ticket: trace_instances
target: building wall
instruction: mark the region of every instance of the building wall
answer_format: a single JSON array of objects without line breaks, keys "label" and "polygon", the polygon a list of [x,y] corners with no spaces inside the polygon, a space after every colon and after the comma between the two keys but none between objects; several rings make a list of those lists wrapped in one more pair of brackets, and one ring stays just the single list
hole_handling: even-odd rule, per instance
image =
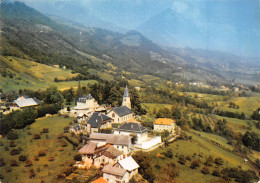
[{"label": "building wall", "polygon": [[126,154],[128,154],[130,151],[130,143],[127,147],[127,145],[118,145],[114,144],[114,148],[115,148]]},{"label": "building wall", "polygon": [[135,143],[141,143],[146,140],[147,140],[148,136],[148,132],[138,133],[129,132],[125,131],[119,131],[115,130],[114,133],[114,134],[118,134],[129,135],[130,137],[130,134],[136,134],[137,136],[137,142]]},{"label": "building wall", "polygon": [[125,106],[129,108],[130,110],[131,108],[131,104],[130,97],[123,97],[122,106]]},{"label": "building wall", "polygon": [[175,123],[172,123],[172,125],[160,125],[154,124],[154,131],[161,132],[163,132],[165,130],[170,131],[168,132],[174,133],[175,125]]},{"label": "building wall", "polygon": [[133,114],[126,115],[121,117],[117,115],[114,111],[112,111],[110,112],[106,115],[113,119],[113,123],[121,123],[125,122],[134,116],[133,115]]},{"label": "building wall", "polygon": [[103,178],[109,183],[128,183],[129,181],[129,174],[127,171],[123,177],[116,176],[111,174],[103,173]]}]

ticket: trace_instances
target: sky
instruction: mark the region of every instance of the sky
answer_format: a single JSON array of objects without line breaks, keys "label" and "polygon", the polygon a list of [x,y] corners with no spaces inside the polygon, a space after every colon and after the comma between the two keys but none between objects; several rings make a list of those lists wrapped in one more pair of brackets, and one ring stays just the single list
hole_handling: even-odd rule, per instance
[{"label": "sky", "polygon": [[[240,55],[249,56],[260,56],[260,48],[258,45],[260,42],[260,0],[20,0],[40,11],[48,14],[52,6],[55,12],[55,8],[68,5],[70,9],[74,8],[73,13],[80,9],[83,12],[87,14],[113,24],[126,30],[133,30],[142,24],[166,9],[171,9],[173,10],[186,19],[190,21],[204,34],[208,42],[207,46],[214,48],[219,48],[223,50],[228,50],[230,48],[231,52],[236,52]],[[233,42],[233,44],[224,44],[227,42]]]}]

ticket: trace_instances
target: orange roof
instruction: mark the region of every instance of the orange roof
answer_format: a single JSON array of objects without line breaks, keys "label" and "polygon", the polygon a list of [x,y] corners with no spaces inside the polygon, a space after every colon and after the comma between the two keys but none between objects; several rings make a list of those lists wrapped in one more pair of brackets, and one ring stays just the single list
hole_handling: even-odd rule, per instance
[{"label": "orange roof", "polygon": [[104,177],[100,177],[100,178],[92,182],[93,183],[107,183],[107,181],[102,178]]},{"label": "orange roof", "polygon": [[161,125],[171,125],[174,121],[175,123],[175,120],[167,118],[159,118],[155,120],[154,123],[154,124]]},{"label": "orange roof", "polygon": [[133,118],[131,118],[127,121],[130,122],[137,123],[141,123]]}]

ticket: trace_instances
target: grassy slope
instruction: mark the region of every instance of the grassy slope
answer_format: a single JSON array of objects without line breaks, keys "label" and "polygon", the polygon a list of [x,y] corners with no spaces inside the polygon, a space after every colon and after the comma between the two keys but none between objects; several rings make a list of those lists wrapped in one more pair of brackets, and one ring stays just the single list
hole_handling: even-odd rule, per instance
[{"label": "grassy slope", "polygon": [[[1,65],[14,75],[13,79],[8,76],[4,77],[0,74],[0,87],[5,91],[22,89],[27,88],[36,90],[40,89],[44,89],[52,85],[56,85],[59,89],[63,89],[72,87],[76,87],[79,83],[77,81],[61,82],[54,82],[54,77],[63,80],[78,75],[76,74],[72,74],[71,71],[72,70],[56,68],[35,62],[14,57],[4,57],[0,56],[0,65]],[[86,85],[89,83],[93,84],[97,81],[91,80],[87,81],[82,81],[82,85]]]},{"label": "grassy slope", "polygon": [[[17,130],[19,133],[19,139],[15,140],[17,147],[10,148],[10,151],[5,151],[4,146],[9,146],[9,141],[5,138],[1,138],[1,142],[5,145],[0,147],[1,155],[5,158],[6,166],[0,167],[0,171],[4,176],[4,182],[8,180],[10,182],[29,183],[40,182],[41,176],[47,182],[57,182],[56,178],[56,174],[60,172],[64,168],[64,164],[72,159],[74,155],[78,151],[74,151],[72,145],[68,143],[68,147],[63,147],[64,151],[61,152],[57,150],[61,148],[59,140],[57,137],[58,134],[63,133],[63,128],[68,125],[72,120],[71,118],[57,117],[50,117],[46,118],[38,119],[34,124],[30,125],[31,129],[30,130],[26,128],[25,129]],[[33,161],[33,167],[23,167],[25,163],[18,160],[19,155],[12,156],[9,154],[12,148],[20,147],[23,149],[21,154],[26,155],[31,159],[37,154],[39,150],[43,150],[47,151],[46,156],[39,158],[39,161]],[[49,139],[46,139],[46,134],[41,135],[41,139],[37,140],[31,140],[33,135],[26,135],[29,130],[32,134],[39,133],[43,128],[49,128],[49,134],[48,132]],[[6,173],[5,169],[9,164],[10,159],[16,159],[19,165],[20,166],[12,168],[12,172]],[[36,174],[36,177],[31,179],[29,177],[29,169],[33,168]],[[49,162],[47,158],[52,156],[56,159],[52,162]],[[40,172],[35,171],[39,166]]]}]

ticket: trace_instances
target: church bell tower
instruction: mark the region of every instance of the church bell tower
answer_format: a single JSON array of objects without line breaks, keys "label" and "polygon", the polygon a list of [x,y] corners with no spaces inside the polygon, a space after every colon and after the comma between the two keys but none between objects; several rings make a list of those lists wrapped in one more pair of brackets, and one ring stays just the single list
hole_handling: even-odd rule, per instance
[{"label": "church bell tower", "polygon": [[124,90],[123,101],[122,102],[122,106],[125,106],[129,108],[130,110],[131,108],[130,94],[129,96],[127,85]]}]

